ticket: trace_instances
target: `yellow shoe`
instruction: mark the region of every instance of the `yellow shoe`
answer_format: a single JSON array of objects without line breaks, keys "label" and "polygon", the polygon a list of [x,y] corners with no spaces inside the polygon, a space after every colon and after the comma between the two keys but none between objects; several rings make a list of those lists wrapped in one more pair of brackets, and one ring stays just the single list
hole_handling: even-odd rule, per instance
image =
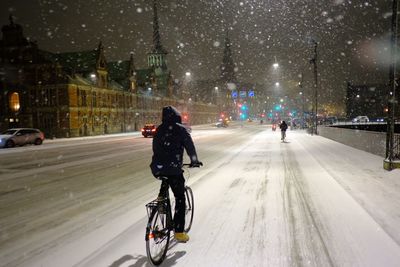
[{"label": "yellow shoe", "polygon": [[186,233],[182,232],[178,233],[175,233],[175,240],[178,242],[186,243],[189,239],[189,237]]}]

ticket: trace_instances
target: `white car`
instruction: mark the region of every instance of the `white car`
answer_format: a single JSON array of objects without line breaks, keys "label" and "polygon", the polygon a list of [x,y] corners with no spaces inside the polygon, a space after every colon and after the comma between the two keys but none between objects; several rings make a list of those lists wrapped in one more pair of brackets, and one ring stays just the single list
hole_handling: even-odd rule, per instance
[{"label": "white car", "polygon": [[13,147],[17,145],[22,146],[26,144],[30,144],[41,145],[45,137],[44,138],[44,133],[37,129],[31,128],[13,128],[5,131],[0,134],[0,147]]},{"label": "white car", "polygon": [[364,123],[369,122],[369,118],[366,116],[358,116],[351,121],[354,123]]}]

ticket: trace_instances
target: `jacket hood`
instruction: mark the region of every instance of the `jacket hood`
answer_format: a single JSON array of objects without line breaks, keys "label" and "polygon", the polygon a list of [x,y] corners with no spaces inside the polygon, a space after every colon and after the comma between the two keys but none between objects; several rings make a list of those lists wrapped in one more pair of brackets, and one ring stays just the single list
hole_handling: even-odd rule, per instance
[{"label": "jacket hood", "polygon": [[175,107],[171,106],[167,106],[163,108],[162,113],[162,122],[165,123],[169,124],[180,123],[182,122],[181,116],[179,112]]}]

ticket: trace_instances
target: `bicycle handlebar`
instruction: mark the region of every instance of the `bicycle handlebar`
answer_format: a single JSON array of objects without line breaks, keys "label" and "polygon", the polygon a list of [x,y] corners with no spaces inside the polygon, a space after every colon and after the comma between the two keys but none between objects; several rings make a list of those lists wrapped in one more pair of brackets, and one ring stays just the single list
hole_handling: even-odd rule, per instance
[{"label": "bicycle handlebar", "polygon": [[201,162],[197,162],[199,163],[193,163],[195,164],[189,163],[185,163],[181,166],[186,167],[184,166],[191,168],[203,166],[203,163]]}]

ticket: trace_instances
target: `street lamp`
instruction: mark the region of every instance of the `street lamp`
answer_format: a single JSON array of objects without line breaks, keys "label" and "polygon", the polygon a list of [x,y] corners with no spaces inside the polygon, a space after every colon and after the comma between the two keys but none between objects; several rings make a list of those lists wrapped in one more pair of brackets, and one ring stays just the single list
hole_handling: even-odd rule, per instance
[{"label": "street lamp", "polygon": [[304,128],[305,122],[305,105],[303,89],[303,82],[304,84],[303,76],[303,72],[301,72],[301,80],[298,85],[299,85],[300,91],[299,93],[301,97],[302,111],[302,128]]},{"label": "street lamp", "polygon": [[318,134],[317,128],[318,122],[317,113],[318,115],[318,81],[317,62],[317,55],[318,57],[317,51],[317,47],[318,43],[313,39],[311,40],[314,45],[314,55],[312,59],[310,60],[310,64],[313,64],[314,68],[314,128],[312,132],[313,133]]},{"label": "street lamp", "polygon": [[191,72],[188,71],[185,73],[186,77],[190,77],[191,76]]},{"label": "street lamp", "polygon": [[400,164],[394,163],[396,156],[394,152],[395,145],[394,142],[395,123],[396,97],[396,91],[397,87],[396,76],[397,71],[396,67],[397,43],[397,38],[398,24],[397,19],[398,5],[397,0],[393,0],[392,9],[391,37],[391,56],[392,62],[391,62],[389,75],[390,81],[390,86],[388,100],[388,114],[387,125],[386,148],[386,158],[384,161],[384,168],[387,170],[391,170],[395,168],[400,168]]},{"label": "street lamp", "polygon": [[276,69],[280,66],[279,65],[277,61],[276,56],[274,56],[275,60],[275,62],[273,64],[273,68]]}]

